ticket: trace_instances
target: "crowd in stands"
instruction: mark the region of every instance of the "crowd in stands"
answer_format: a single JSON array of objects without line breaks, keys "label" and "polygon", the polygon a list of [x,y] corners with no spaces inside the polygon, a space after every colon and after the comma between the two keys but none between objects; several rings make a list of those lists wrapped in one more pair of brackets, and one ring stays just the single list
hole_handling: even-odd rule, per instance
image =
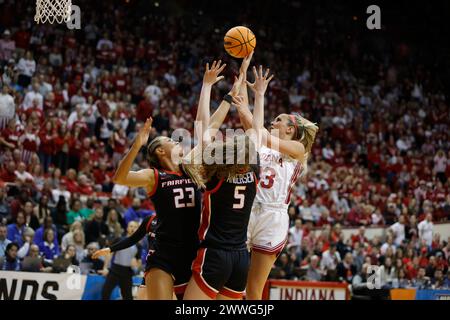
[{"label": "crowd in stands", "polygon": [[[221,43],[227,28],[226,17],[218,15],[213,19],[202,11],[185,7],[182,15],[176,16],[152,5],[127,3],[119,1],[97,2],[80,1],[82,12],[82,30],[69,30],[62,26],[36,25],[22,14],[27,11],[27,1],[2,1],[0,5],[0,261],[2,270],[35,270],[53,272],[67,267],[61,260],[69,260],[73,264],[90,263],[90,272],[101,273],[106,269],[101,260],[91,260],[92,252],[121,236],[130,221],[141,221],[147,214],[154,214],[153,206],[143,190],[113,184],[111,176],[146,117],[154,117],[152,137],[170,134],[179,127],[192,132],[204,63],[218,57],[227,61],[226,78],[213,89],[212,104],[213,109],[231,84],[232,77],[240,65],[225,54]],[[421,286],[440,288],[449,286],[450,239],[442,239],[434,230],[434,223],[449,221],[450,215],[450,118],[448,101],[436,78],[412,45],[400,44],[394,48],[385,47],[383,53],[370,53],[361,38],[340,36],[338,29],[342,25],[339,15],[310,17],[293,1],[292,7],[279,6],[274,14],[298,15],[304,23],[280,22],[273,31],[254,17],[247,19],[258,40],[254,61],[269,66],[276,75],[269,88],[265,107],[267,124],[282,112],[298,112],[319,125],[320,129],[311,155],[307,173],[299,180],[291,198],[289,213],[292,225],[287,246],[274,267],[272,276],[276,278],[334,281],[344,281],[355,285],[366,282],[368,266],[379,265],[384,269],[383,284],[394,287]],[[240,128],[238,114],[232,110],[222,128]],[[382,236],[366,239],[365,227],[387,227]],[[360,232],[344,240],[342,227],[359,227]],[[135,170],[149,165],[142,151],[134,165]],[[40,257],[39,267],[23,263],[26,257]]]}]

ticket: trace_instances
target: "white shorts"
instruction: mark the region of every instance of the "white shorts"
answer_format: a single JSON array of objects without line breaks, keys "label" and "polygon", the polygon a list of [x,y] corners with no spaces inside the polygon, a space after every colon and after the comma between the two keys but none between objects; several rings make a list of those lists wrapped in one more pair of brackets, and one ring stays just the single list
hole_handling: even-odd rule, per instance
[{"label": "white shorts", "polygon": [[273,254],[278,255],[285,246],[287,239],[289,227],[289,218],[286,206],[275,206],[258,203],[254,203],[251,213],[248,227],[247,236],[248,240],[247,245],[249,249],[258,252],[272,255]]}]

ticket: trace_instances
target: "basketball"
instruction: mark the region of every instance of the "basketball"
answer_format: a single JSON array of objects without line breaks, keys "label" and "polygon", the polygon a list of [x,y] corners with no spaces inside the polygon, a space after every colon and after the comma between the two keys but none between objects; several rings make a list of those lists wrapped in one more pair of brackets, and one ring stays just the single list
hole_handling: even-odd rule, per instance
[{"label": "basketball", "polygon": [[238,26],[230,29],[226,34],[224,38],[224,47],[228,54],[236,58],[243,58],[247,56],[255,49],[256,43],[256,38],[253,32],[249,28],[242,26]]}]

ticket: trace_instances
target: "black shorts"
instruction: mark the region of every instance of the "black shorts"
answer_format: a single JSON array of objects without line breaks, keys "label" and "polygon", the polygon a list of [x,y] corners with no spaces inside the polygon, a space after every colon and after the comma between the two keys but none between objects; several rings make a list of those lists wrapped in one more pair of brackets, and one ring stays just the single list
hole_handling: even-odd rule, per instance
[{"label": "black shorts", "polygon": [[178,246],[155,245],[155,249],[149,251],[146,260],[146,264],[145,273],[147,274],[151,268],[158,268],[172,275],[174,282],[174,287],[175,293],[184,293],[192,274],[191,267],[196,255],[196,248],[186,248]]},{"label": "black shorts", "polygon": [[233,299],[238,299],[242,298],[246,285],[250,261],[249,253],[246,249],[240,250],[225,250],[209,248],[199,248],[197,256],[192,265],[192,274],[197,284],[204,293],[212,299],[216,299],[217,293]]}]

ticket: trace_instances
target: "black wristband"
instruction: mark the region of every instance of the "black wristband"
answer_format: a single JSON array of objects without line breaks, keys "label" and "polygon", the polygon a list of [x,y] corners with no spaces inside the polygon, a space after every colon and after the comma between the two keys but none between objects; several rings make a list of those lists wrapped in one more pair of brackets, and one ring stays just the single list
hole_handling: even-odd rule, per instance
[{"label": "black wristband", "polygon": [[223,98],[223,100],[229,103],[230,104],[232,104],[232,96],[230,94],[226,94]]}]

